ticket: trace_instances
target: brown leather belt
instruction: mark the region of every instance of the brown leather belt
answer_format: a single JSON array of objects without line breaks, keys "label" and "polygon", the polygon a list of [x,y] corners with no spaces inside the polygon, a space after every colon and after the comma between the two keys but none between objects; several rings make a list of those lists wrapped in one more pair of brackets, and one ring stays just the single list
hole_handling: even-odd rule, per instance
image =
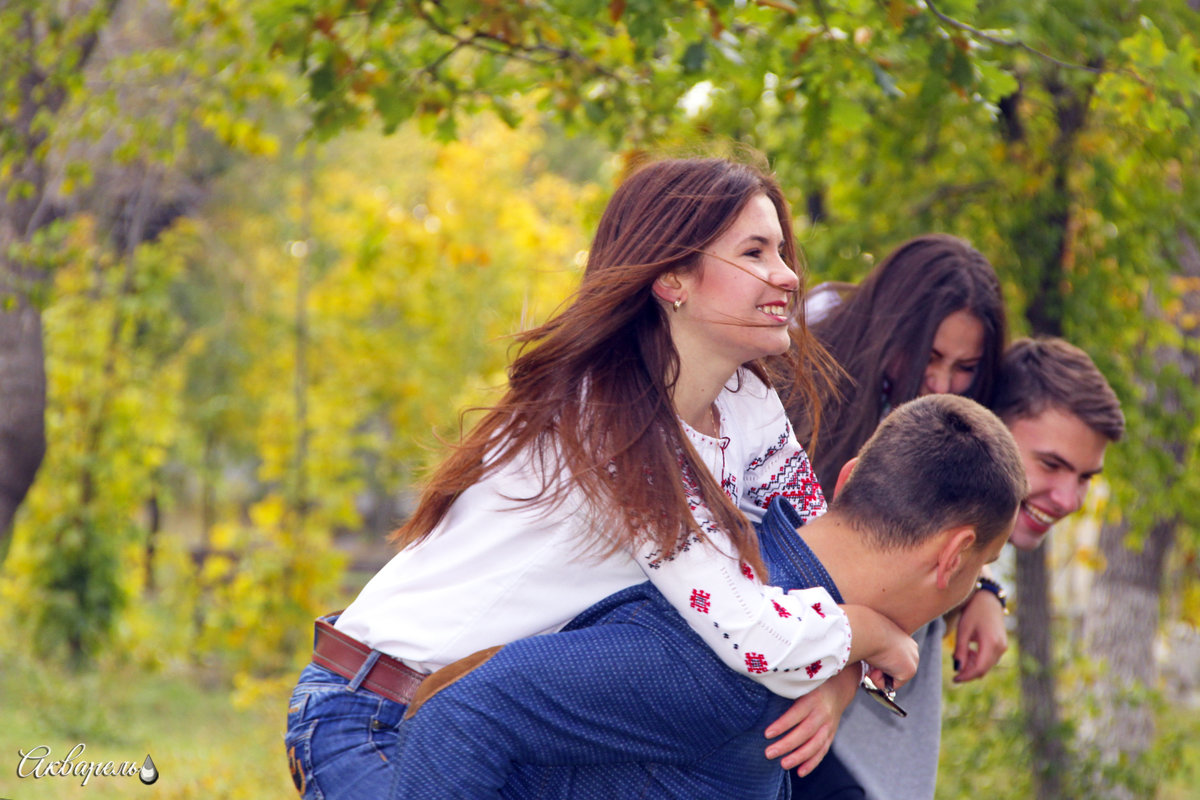
[{"label": "brown leather belt", "polygon": [[[339,631],[323,619],[317,619],[313,662],[349,680],[353,680],[372,652],[371,648]],[[408,667],[398,660],[385,654],[381,654],[360,685],[386,698],[406,706],[410,703],[416,690],[427,676]]]}]

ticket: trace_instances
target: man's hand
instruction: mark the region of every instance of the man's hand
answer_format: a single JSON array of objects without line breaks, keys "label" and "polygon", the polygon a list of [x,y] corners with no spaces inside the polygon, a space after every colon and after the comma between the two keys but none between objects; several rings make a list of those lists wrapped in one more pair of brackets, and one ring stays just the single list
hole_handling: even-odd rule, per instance
[{"label": "man's hand", "polygon": [[797,775],[803,777],[816,768],[831,746],[843,712],[853,699],[861,672],[858,663],[852,662],[841,672],[813,691],[797,699],[789,709],[766,729],[766,736],[770,738],[781,737],[769,745],[765,752],[767,759],[781,758],[780,765],[785,769],[797,768]]},{"label": "man's hand", "polygon": [[1004,623],[1003,607],[995,595],[987,591],[976,591],[963,606],[956,630],[956,643],[954,653],[956,673],[952,681],[960,683],[982,678],[999,660],[1007,648],[1007,633]]}]

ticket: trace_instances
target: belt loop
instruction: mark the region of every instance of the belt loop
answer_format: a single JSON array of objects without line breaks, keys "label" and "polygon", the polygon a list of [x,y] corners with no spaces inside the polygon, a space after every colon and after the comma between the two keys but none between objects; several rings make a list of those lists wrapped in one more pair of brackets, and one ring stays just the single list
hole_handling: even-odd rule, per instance
[{"label": "belt loop", "polygon": [[356,691],[367,677],[381,655],[381,651],[373,649],[369,654],[356,674],[347,687],[349,691]]}]

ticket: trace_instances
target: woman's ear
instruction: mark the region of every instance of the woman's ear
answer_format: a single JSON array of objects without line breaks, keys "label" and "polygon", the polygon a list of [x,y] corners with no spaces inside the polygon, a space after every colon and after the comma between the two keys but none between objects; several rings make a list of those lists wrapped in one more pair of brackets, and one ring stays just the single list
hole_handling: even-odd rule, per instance
[{"label": "woman's ear", "polygon": [[666,272],[659,276],[653,284],[652,290],[656,297],[669,305],[686,299],[683,294],[683,285],[677,274],[673,272]]}]

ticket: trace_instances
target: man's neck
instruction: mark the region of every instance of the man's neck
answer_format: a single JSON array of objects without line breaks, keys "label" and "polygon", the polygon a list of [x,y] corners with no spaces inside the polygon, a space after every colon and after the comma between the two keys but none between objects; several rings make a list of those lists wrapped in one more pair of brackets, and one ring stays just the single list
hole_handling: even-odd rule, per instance
[{"label": "man's neck", "polygon": [[881,550],[866,543],[863,535],[832,512],[809,521],[797,531],[828,572],[841,592],[845,603],[869,606],[883,612],[895,591],[890,591],[894,583],[895,563],[881,555]]}]

